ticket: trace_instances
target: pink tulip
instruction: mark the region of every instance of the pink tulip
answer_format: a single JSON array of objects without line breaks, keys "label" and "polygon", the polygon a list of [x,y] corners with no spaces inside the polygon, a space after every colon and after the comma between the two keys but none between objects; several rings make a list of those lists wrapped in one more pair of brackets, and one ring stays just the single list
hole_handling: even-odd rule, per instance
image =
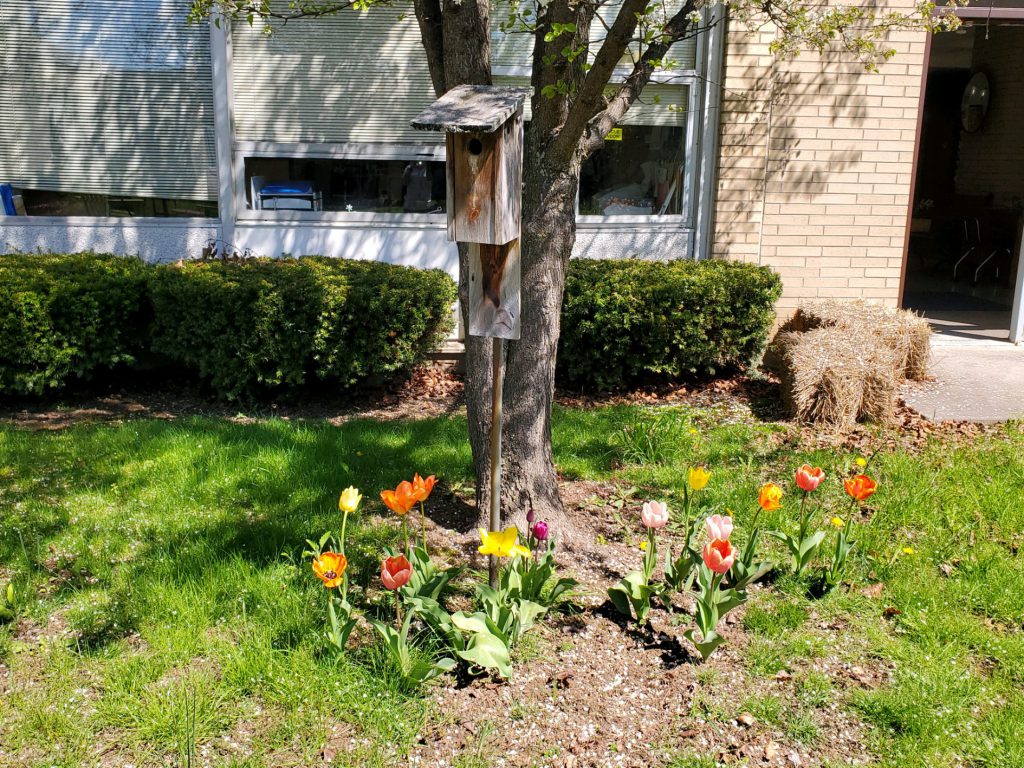
[{"label": "pink tulip", "polygon": [[394,557],[390,557],[384,560],[382,564],[381,577],[382,581],[387,589],[392,590],[397,590],[406,585],[410,579],[412,574],[412,567],[405,555],[401,555]]},{"label": "pink tulip", "polygon": [[543,520],[535,523],[532,527],[531,531],[533,535],[539,542],[543,542],[548,539],[549,531],[549,525]]},{"label": "pink tulip", "polygon": [[819,467],[812,468],[810,465],[804,464],[796,471],[795,477],[797,486],[802,490],[809,493],[815,491],[825,477],[824,471]]},{"label": "pink tulip", "polygon": [[710,540],[718,539],[727,541],[730,537],[733,527],[731,516],[723,516],[716,514],[706,518],[706,529]]},{"label": "pink tulip", "polygon": [[641,515],[641,519],[644,525],[650,529],[658,529],[663,527],[668,523],[669,517],[669,511],[667,505],[661,502],[653,501],[649,501],[644,503]]},{"label": "pink tulip", "polygon": [[719,539],[713,539],[706,544],[702,552],[703,560],[706,566],[715,573],[720,574],[724,574],[728,572],[735,560],[735,551],[727,540]]}]

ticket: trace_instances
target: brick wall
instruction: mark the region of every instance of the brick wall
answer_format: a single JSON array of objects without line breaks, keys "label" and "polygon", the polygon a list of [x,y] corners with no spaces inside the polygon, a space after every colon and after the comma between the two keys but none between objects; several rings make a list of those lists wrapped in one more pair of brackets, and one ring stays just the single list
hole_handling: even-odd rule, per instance
[{"label": "brick wall", "polygon": [[901,32],[891,39],[897,55],[874,75],[845,55],[803,55],[791,61],[777,61],[768,48],[775,30],[769,26],[752,34],[735,23],[728,33],[722,101],[720,170],[717,188],[714,255],[772,265],[783,276],[784,292],[778,308],[785,317],[806,298],[863,297],[895,306],[899,292],[926,39],[924,32]]},{"label": "brick wall", "polygon": [[988,31],[988,41],[984,29],[975,30],[972,69],[984,71],[989,78],[992,92],[990,109],[980,130],[973,134],[961,133],[956,185],[958,194],[977,196],[993,194],[995,207],[1012,207],[1024,200],[1024,143],[1021,138],[1024,121],[1024,55],[1024,28],[992,25]]}]

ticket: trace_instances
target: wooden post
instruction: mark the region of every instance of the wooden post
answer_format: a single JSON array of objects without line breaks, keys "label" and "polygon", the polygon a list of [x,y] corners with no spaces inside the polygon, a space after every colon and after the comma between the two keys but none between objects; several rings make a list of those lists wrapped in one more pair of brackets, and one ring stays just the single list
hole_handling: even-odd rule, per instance
[{"label": "wooden post", "polygon": [[[494,532],[499,531],[501,526],[501,473],[502,451],[501,442],[504,363],[504,343],[502,338],[494,338],[492,342],[492,374],[493,378],[490,443],[490,530]],[[498,589],[499,565],[497,556],[491,555],[489,561],[489,580],[491,588]]]}]

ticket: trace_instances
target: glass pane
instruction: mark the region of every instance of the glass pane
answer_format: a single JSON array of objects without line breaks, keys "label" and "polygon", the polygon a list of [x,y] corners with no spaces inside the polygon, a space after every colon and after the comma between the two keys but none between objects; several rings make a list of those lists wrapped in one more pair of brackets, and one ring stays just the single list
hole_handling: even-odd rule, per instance
[{"label": "glass pane", "polygon": [[16,210],[31,216],[63,216],[128,217],[175,217],[218,218],[218,209],[216,201],[187,200],[150,197],[94,194],[14,188]]},{"label": "glass pane", "polygon": [[265,210],[309,210],[396,213],[444,213],[446,196],[445,167],[444,162],[412,160],[266,158],[247,158],[245,162],[246,196],[249,207]]},{"label": "glass pane", "polygon": [[584,215],[681,215],[685,132],[682,126],[623,125],[604,146],[584,162],[581,173],[579,214]]}]

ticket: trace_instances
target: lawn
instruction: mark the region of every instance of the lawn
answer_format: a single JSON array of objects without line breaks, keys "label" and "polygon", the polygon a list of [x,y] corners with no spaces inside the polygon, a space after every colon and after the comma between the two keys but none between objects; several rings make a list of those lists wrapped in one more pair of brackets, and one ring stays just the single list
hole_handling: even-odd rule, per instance
[{"label": "lawn", "polygon": [[[422,751],[426,735],[450,726],[449,697],[465,696],[446,677],[418,691],[402,685],[386,657],[366,634],[340,659],[326,649],[324,591],[301,556],[305,540],[338,527],[337,494],[344,485],[358,485],[370,500],[415,470],[437,474],[449,498],[469,497],[470,464],[462,419],[457,416],[394,422],[354,420],[341,424],[277,420],[246,422],[198,417],[175,421],[141,420],[41,432],[0,426],[0,586],[14,584],[13,619],[0,625],[0,766],[293,765],[403,766]],[[1016,424],[973,440],[933,441],[919,451],[879,452],[870,466],[881,487],[860,524],[848,583],[824,595],[809,593],[807,582],[781,576],[754,592],[739,621],[724,628],[731,653],[685,664],[687,711],[667,725],[652,754],[670,768],[711,768],[729,745],[693,742],[686,733],[734,730],[737,716],[750,715],[757,740],[779,742],[781,762],[795,748],[805,765],[846,765],[829,748],[832,726],[853,729],[864,760],[883,766],[1024,766],[1024,432]],[[678,507],[689,463],[705,460],[713,470],[706,497],[709,508],[734,510],[738,530],[751,520],[757,486],[769,479],[791,488],[793,469],[806,461],[837,474],[857,457],[846,449],[806,449],[794,430],[727,409],[687,406],[657,409],[619,406],[557,410],[554,426],[555,455],[568,488],[598,489],[578,506],[599,520],[592,546],[639,558],[637,512],[643,498],[661,498]],[[349,551],[355,588],[373,611],[380,548],[397,540],[397,527],[378,501],[350,520]],[[455,765],[588,765],[539,742],[531,754],[503,752],[500,721],[477,731]],[[516,677],[538,657],[555,659],[570,649],[556,632],[542,632],[519,653]],[[506,710],[518,728],[561,707],[557,692],[553,701],[512,703]],[[594,587],[566,609],[577,621],[603,610],[601,590]],[[837,483],[823,490],[820,522],[849,509]],[[792,527],[794,504],[761,518],[770,527]],[[767,551],[782,563],[783,549],[773,541]],[[477,680],[468,689],[500,689]],[[787,681],[777,694],[768,687],[780,678]]]}]

